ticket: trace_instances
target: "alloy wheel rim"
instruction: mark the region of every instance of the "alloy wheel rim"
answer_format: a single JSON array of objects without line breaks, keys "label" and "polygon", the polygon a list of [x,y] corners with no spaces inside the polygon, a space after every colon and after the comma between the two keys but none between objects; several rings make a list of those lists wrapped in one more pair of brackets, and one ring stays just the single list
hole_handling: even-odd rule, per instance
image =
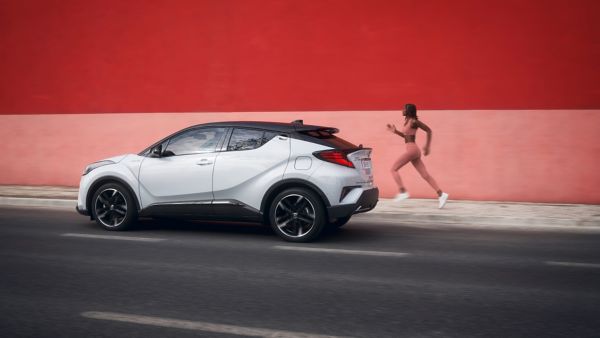
[{"label": "alloy wheel rim", "polygon": [[96,199],[95,204],[95,213],[96,217],[101,223],[107,227],[117,227],[124,222],[127,212],[127,202],[123,194],[116,189],[112,188],[108,188],[101,192]]},{"label": "alloy wheel rim", "polygon": [[291,194],[282,198],[278,203],[275,210],[275,222],[279,230],[287,236],[295,238],[303,237],[311,231],[315,224],[315,210],[313,204],[304,196],[297,194]]}]

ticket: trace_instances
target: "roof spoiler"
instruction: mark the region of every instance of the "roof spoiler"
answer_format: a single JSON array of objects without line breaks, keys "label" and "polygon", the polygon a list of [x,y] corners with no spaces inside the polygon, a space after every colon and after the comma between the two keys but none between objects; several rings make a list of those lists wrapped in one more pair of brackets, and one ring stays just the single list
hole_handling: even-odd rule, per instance
[{"label": "roof spoiler", "polygon": [[295,120],[290,123],[294,125],[296,131],[301,132],[308,132],[313,131],[324,132],[332,134],[338,133],[339,129],[331,127],[320,126],[310,125],[304,125],[303,120]]}]

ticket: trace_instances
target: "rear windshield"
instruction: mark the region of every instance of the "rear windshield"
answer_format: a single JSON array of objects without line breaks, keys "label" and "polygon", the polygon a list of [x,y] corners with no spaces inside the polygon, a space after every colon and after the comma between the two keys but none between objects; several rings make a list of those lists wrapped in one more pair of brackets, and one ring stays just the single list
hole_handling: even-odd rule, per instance
[{"label": "rear windshield", "polygon": [[346,149],[357,148],[357,146],[350,142],[338,137],[331,133],[327,131],[317,130],[312,131],[308,131],[302,132],[300,133],[305,136],[312,142],[331,147],[337,149]]}]

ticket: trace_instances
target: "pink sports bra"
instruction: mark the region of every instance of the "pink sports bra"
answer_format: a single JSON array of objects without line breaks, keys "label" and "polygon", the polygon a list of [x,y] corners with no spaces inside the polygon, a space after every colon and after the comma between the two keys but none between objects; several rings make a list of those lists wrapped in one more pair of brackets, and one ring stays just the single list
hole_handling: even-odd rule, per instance
[{"label": "pink sports bra", "polygon": [[416,136],[417,128],[412,128],[412,126],[415,121],[414,119],[411,119],[407,121],[406,125],[403,126],[403,130],[402,131],[405,136],[413,136],[413,141],[414,139],[415,134]]}]

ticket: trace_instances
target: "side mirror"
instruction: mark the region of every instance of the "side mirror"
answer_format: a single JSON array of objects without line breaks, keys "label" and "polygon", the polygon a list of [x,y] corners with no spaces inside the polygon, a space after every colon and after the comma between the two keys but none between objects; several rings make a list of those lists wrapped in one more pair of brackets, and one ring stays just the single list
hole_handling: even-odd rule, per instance
[{"label": "side mirror", "polygon": [[151,153],[152,157],[161,157],[162,153],[162,144],[160,144],[151,149]]}]

